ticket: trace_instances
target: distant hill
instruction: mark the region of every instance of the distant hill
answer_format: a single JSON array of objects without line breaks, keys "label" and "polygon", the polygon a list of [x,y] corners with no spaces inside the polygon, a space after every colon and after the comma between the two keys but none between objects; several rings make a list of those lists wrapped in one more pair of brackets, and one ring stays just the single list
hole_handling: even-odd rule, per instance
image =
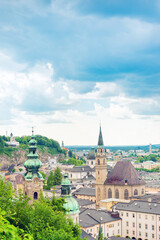
[{"label": "distant hill", "polygon": [[[20,143],[18,147],[12,147],[10,146],[5,142],[10,140],[10,138],[5,136],[0,136],[0,163],[2,168],[2,165],[10,165],[10,163],[13,163],[18,164],[22,163],[27,159],[27,155],[29,151],[29,141],[31,138],[31,136],[28,136],[16,137],[15,140]],[[62,154],[63,152],[58,142],[54,140],[40,135],[36,135],[35,138],[37,142],[37,151],[40,157],[40,159],[42,162],[48,159],[48,157],[52,157],[55,154]]]},{"label": "distant hill", "polygon": [[[137,150],[141,150],[148,151],[149,149],[149,145],[133,145],[129,146],[105,146],[105,148],[110,149],[112,151],[123,150],[121,151]],[[80,146],[77,145],[73,146],[66,146],[67,149],[76,151],[87,150],[85,151],[90,150],[91,150],[92,147],[97,148],[97,146]],[[154,144],[153,146],[152,144],[152,149],[160,148],[160,144]]]}]

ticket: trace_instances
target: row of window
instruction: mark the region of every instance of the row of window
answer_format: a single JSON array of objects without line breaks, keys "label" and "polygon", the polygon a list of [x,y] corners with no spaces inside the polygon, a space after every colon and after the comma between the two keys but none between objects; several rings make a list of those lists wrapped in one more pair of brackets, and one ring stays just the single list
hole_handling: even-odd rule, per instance
[{"label": "row of window", "polygon": [[[125,200],[129,199],[129,192],[126,188],[124,191],[124,199],[127,199]],[[108,190],[108,198],[112,198],[112,191],[110,187]],[[119,191],[117,188],[115,191],[115,198],[119,199]],[[138,191],[136,188],[134,191],[134,195],[138,195]],[[99,198],[100,196],[100,188],[99,187],[97,191],[98,191]],[[144,194],[144,189],[142,189],[141,193]],[[106,192],[106,188],[105,191],[105,197],[107,197]]]},{"label": "row of window", "polygon": [[[145,229],[148,229],[148,224],[145,224]],[[155,226],[153,224],[152,226],[152,230],[155,230]],[[135,222],[133,222],[132,225],[133,229],[135,226]],[[142,226],[142,224],[140,223],[138,225],[140,229]],[[127,220],[126,225],[127,226],[129,226],[129,222]],[[159,227],[159,232],[160,230],[160,225]]]},{"label": "row of window", "polygon": [[[155,238],[155,234],[152,234],[152,239],[154,239]],[[126,234],[128,235],[129,234],[129,230],[126,230]],[[146,231],[145,236],[146,237],[148,237],[148,233]],[[132,234],[135,235],[135,231],[132,231]],[[141,231],[139,231],[139,236],[141,236]],[[160,236],[159,234],[159,238],[160,240]]]},{"label": "row of window", "polygon": [[[128,211],[127,213],[126,211],[126,217],[130,216],[129,215]],[[135,213],[132,213],[132,217],[134,218],[135,217]],[[148,215],[145,215],[145,219],[147,220],[148,219]],[[155,217],[153,215],[152,217],[152,221],[154,221]],[[139,219],[141,219],[141,214],[138,214]],[[121,214],[122,217],[124,215],[122,211]],[[159,216],[159,220],[160,222],[160,218]]]}]

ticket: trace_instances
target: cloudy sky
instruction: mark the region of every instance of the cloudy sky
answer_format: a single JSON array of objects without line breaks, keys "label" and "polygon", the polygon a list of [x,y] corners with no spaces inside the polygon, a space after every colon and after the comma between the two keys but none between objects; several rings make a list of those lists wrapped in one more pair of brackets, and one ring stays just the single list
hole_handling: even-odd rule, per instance
[{"label": "cloudy sky", "polygon": [[139,145],[160,143],[160,0],[153,0],[61,0],[0,0],[0,135],[12,132],[19,136],[31,134],[31,127],[35,126],[35,133],[47,136],[60,142],[64,140],[65,145],[96,145],[99,131],[99,123],[101,122],[105,145]]}]

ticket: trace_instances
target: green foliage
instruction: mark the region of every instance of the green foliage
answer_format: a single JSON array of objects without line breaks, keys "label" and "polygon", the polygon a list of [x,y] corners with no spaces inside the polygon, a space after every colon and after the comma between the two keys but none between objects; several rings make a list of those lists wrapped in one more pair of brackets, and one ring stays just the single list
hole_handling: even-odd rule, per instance
[{"label": "green foliage", "polygon": [[56,167],[55,172],[54,170],[53,181],[53,185],[60,185],[62,180],[62,176],[60,168]]},{"label": "green foliage", "polygon": [[69,160],[68,161],[64,160],[60,163],[63,163],[69,165],[80,166],[84,164],[84,161],[75,159],[73,158],[69,158]]},{"label": "green foliage", "polygon": [[138,163],[142,163],[146,161],[151,161],[155,162],[160,161],[160,155],[152,154],[151,154],[147,156],[138,156],[138,157],[136,162]]},{"label": "green foliage", "polygon": [[141,168],[136,168],[137,172],[139,169],[139,171],[152,172],[160,172],[160,171],[159,167],[155,168],[150,169],[152,170]]},{"label": "green foliage", "polygon": [[58,199],[54,196],[51,202],[48,198],[44,198],[41,193],[39,201],[35,201],[33,205],[28,204],[29,198],[21,193],[20,192],[18,197],[14,196],[14,193],[10,184],[1,179],[0,180],[0,207],[1,205],[0,214],[0,239],[7,240],[80,240],[80,229],[79,225],[75,225],[71,219],[66,216],[63,206],[65,199],[62,198]]},{"label": "green foliage", "polygon": [[49,176],[48,177],[47,182],[47,186],[43,186],[45,187],[43,188],[48,190],[52,187],[56,185],[60,185],[62,180],[62,176],[60,168],[57,167],[54,172],[54,175],[52,171],[51,171]]}]

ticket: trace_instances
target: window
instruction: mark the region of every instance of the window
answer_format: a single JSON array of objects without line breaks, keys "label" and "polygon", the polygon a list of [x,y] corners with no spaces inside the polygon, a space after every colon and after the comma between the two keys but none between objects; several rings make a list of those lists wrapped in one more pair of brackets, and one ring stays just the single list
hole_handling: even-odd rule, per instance
[{"label": "window", "polygon": [[126,199],[127,200],[129,196],[128,190],[126,189],[125,188],[124,195],[124,199]]},{"label": "window", "polygon": [[141,214],[139,214],[139,219],[141,219]]},{"label": "window", "polygon": [[144,194],[144,189],[142,187],[142,192],[140,193]]},{"label": "window", "polygon": [[135,222],[133,222],[133,227],[135,227]]},{"label": "window", "polygon": [[159,232],[160,230],[160,225],[159,227]]},{"label": "window", "polygon": [[118,221],[118,225],[119,227],[119,223]]},{"label": "window", "polygon": [[72,179],[72,174],[70,175],[71,177]]},{"label": "window", "polygon": [[121,216],[123,216],[123,212],[121,212]]},{"label": "window", "polygon": [[145,217],[146,221],[148,218],[148,216],[146,214]]},{"label": "window", "polygon": [[134,195],[138,195],[138,190],[136,188],[134,191]]},{"label": "window", "polygon": [[89,233],[89,229],[87,229],[88,234]]},{"label": "window", "polygon": [[129,226],[129,224],[130,223],[126,222],[126,226]]},{"label": "window", "polygon": [[120,231],[118,228],[118,233],[119,235]]},{"label": "window", "polygon": [[100,159],[98,159],[98,165],[100,165]]},{"label": "window", "polygon": [[115,194],[115,198],[119,199],[119,191],[120,190],[116,189]]},{"label": "window", "polygon": [[128,217],[128,213],[126,213],[126,217]]},{"label": "window", "polygon": [[152,225],[152,230],[154,230],[154,225]]},{"label": "window", "polygon": [[145,225],[145,229],[148,229],[148,225],[146,223]]},{"label": "window", "polygon": [[92,232],[92,229],[90,229],[90,232]]},{"label": "window", "polygon": [[91,161],[91,165],[93,165],[93,161]]},{"label": "window", "polygon": [[135,235],[135,231],[133,231],[133,235]]},{"label": "window", "polygon": [[160,234],[159,236],[159,240],[160,240]]},{"label": "window", "polygon": [[154,239],[154,234],[152,234],[152,238]]},{"label": "window", "polygon": [[148,237],[148,233],[145,233],[145,237]]},{"label": "window", "polygon": [[135,216],[134,212],[132,216],[133,216],[134,219]]},{"label": "window", "polygon": [[160,222],[160,218],[159,216],[159,220]]},{"label": "window", "polygon": [[129,234],[129,230],[126,230],[126,233]]},{"label": "window", "polygon": [[112,198],[112,191],[109,187],[108,192],[108,198]]},{"label": "window", "polygon": [[141,236],[141,231],[139,231],[139,236]]},{"label": "window", "polygon": [[152,220],[154,221],[154,216],[152,216]]},{"label": "window", "polygon": [[105,165],[105,159],[103,159],[103,165]]},{"label": "window", "polygon": [[141,228],[141,224],[139,222],[139,228]]}]

